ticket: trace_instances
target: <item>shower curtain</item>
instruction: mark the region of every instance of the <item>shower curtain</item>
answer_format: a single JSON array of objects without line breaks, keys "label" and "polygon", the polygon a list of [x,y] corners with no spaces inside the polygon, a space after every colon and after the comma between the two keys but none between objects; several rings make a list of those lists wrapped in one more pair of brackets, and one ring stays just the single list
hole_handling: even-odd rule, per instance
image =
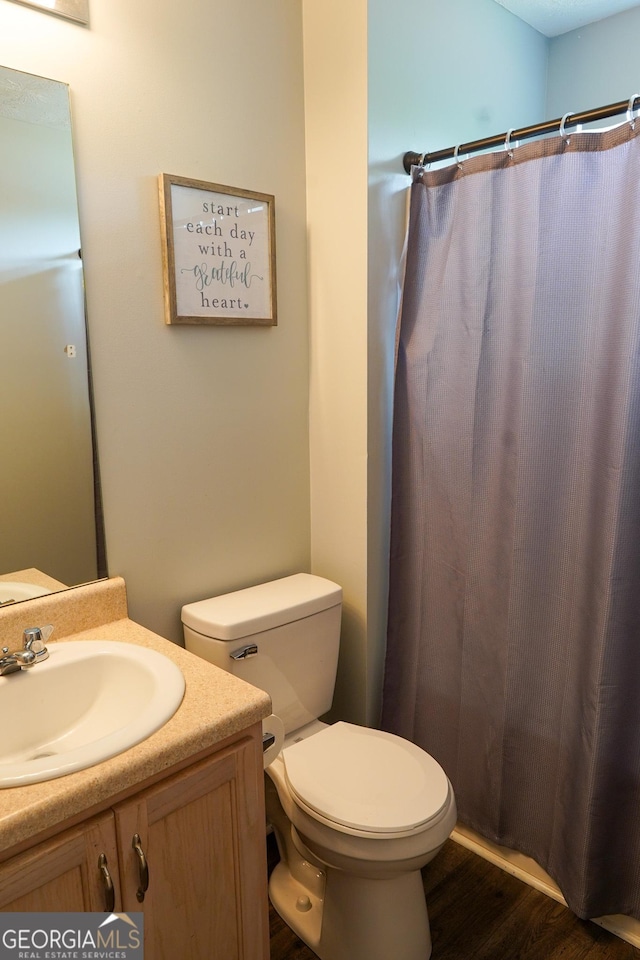
[{"label": "shower curtain", "polygon": [[389,624],[382,726],[418,743],[440,762],[454,785],[460,820],[490,839],[533,856],[557,881],[571,909],[584,919],[618,912],[640,917],[640,121],[605,132],[558,136],[497,154],[478,156],[435,172],[414,170],[405,281],[399,334],[394,414]]}]

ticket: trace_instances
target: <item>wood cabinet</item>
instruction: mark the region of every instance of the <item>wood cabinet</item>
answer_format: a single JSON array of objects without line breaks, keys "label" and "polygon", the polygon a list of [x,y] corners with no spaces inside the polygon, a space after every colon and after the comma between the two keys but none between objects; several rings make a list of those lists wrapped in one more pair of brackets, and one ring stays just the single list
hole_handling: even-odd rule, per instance
[{"label": "wood cabinet", "polygon": [[68,911],[72,912],[101,911],[105,909],[105,890],[103,874],[98,865],[100,856],[104,854],[109,870],[117,872],[118,864],[113,814],[105,813],[63,833],[0,865],[0,909],[4,911],[31,912]]},{"label": "wood cabinet", "polygon": [[108,876],[113,884],[113,909],[118,912],[144,911],[145,960],[265,960],[269,955],[262,769],[255,737],[246,737],[116,804],[112,808],[0,865],[0,909],[7,911],[100,911],[112,909],[108,899]]}]

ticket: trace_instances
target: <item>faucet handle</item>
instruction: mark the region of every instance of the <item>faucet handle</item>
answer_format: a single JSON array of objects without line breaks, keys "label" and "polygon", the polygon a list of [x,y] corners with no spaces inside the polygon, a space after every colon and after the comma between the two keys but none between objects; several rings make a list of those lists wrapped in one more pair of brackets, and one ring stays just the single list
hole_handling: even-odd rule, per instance
[{"label": "faucet handle", "polygon": [[32,627],[24,630],[23,639],[23,649],[31,651],[35,654],[43,654],[46,650],[46,643],[54,629],[53,625],[49,624],[38,627]]}]

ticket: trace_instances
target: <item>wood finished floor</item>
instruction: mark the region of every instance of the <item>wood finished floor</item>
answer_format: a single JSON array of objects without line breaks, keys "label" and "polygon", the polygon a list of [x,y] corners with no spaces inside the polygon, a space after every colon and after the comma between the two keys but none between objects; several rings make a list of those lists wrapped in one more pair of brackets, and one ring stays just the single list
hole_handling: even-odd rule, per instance
[{"label": "wood finished floor", "polygon": [[[449,840],[437,858],[423,870],[423,878],[429,911],[433,945],[432,960],[606,960],[640,960],[640,951],[594,924],[580,920],[566,908],[453,841]],[[316,960],[316,956],[286,925],[270,905],[271,960]],[[277,849],[271,836],[268,843],[270,868],[277,862]]]}]

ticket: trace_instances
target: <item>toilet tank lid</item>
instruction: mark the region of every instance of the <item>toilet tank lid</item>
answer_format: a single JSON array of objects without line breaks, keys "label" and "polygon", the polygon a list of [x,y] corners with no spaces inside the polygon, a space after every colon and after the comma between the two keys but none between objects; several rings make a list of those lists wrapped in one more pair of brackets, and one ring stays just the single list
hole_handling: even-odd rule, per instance
[{"label": "toilet tank lid", "polygon": [[221,640],[235,640],[313,615],[341,603],[343,590],[336,584],[324,578],[305,573],[301,573],[186,605],[182,609],[182,624],[208,637]]}]

